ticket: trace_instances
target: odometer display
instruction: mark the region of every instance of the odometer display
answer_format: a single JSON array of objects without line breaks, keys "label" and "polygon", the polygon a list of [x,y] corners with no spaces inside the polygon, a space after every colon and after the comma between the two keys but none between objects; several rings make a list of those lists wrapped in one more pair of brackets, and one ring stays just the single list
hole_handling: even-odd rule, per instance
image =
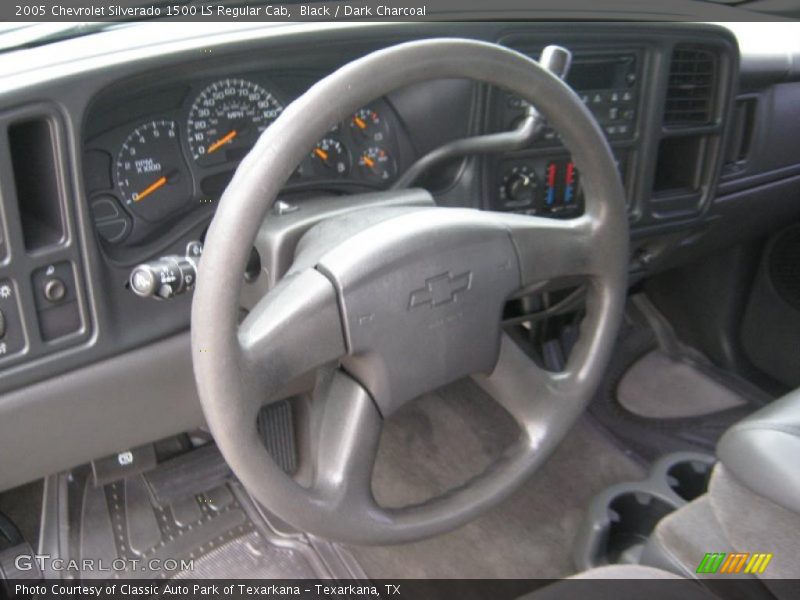
[{"label": "odometer display", "polygon": [[283,106],[272,94],[258,84],[242,79],[226,79],[214,83],[205,88],[194,101],[190,110],[187,129],[188,142],[193,159],[201,166],[209,166],[239,160],[251,149],[260,135],[282,112]]}]

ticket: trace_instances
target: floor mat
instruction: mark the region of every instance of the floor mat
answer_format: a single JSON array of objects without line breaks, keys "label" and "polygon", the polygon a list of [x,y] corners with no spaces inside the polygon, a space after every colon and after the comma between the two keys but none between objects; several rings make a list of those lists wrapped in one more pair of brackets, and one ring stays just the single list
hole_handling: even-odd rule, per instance
[{"label": "floor mat", "polygon": [[[479,519],[451,533],[418,543],[387,547],[345,547],[299,534],[275,522],[255,505],[238,482],[231,480],[226,485],[163,507],[155,504],[141,475],[96,488],[89,472],[61,476],[61,485],[69,496],[69,526],[56,526],[70,534],[59,545],[67,550],[65,558],[122,558],[142,560],[171,558],[193,560],[193,572],[160,572],[159,577],[295,577],[448,578],[553,578],[572,574],[571,545],[585,508],[593,495],[611,483],[643,477],[645,469],[619,449],[603,431],[586,418],[580,421],[542,469],[514,495]],[[469,479],[493,461],[518,434],[514,421],[472,381],[464,380],[424,397],[404,408],[386,424],[372,485],[377,499],[386,506],[398,506],[426,499]],[[114,574],[118,579],[154,575],[128,570]]]},{"label": "floor mat", "polygon": [[[603,431],[585,418],[578,423],[549,460],[521,489],[481,518],[451,533],[413,544],[383,547],[349,547],[369,577],[378,578],[548,578],[567,576],[575,571],[571,558],[571,545],[585,508],[594,494],[611,484],[644,476],[645,469],[619,449]],[[422,398],[404,408],[388,422],[382,439],[373,485],[376,498],[384,505],[397,506],[422,500],[464,481],[481,470],[517,436],[516,425],[504,411],[474,383],[466,379]]]},{"label": "floor mat", "polygon": [[[66,475],[53,476],[54,486],[64,491],[46,510],[64,517],[46,520],[54,530],[43,537],[58,540],[52,547],[43,550],[76,567],[64,572],[45,573],[49,577],[130,579],[215,578],[290,579],[364,577],[363,573],[346,550],[327,541],[312,539],[301,533],[275,526],[235,478],[199,494],[182,498],[164,506],[157,504],[143,475],[135,475],[96,487],[89,469],[81,469]],[[69,506],[67,511],[58,510],[58,506]]]},{"label": "floor mat", "polygon": [[646,418],[680,418],[706,415],[746,405],[748,401],[740,393],[716,380],[691,365],[672,359],[659,350],[652,350],[634,363],[623,377],[617,388],[617,396],[621,405],[632,413]]},{"label": "floor mat", "polygon": [[650,329],[646,327],[629,327],[622,335],[615,348],[605,374],[589,408],[590,414],[617,439],[622,446],[636,453],[646,461],[651,461],[671,452],[684,451],[713,452],[719,437],[732,425],[768,403],[773,398],[737,375],[716,367],[696,350],[688,349],[667,357]]}]

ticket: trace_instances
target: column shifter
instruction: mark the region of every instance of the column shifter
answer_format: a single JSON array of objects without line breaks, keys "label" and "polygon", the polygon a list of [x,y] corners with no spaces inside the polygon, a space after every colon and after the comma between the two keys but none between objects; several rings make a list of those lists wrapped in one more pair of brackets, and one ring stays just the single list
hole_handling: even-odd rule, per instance
[{"label": "column shifter", "polygon": [[[528,105],[525,116],[513,130],[504,132],[459,139],[448,143],[431,151],[417,160],[392,184],[392,189],[404,189],[411,186],[425,172],[435,165],[456,157],[473,154],[488,154],[513,151],[527,148],[540,132],[544,121],[534,107]],[[572,54],[568,49],[555,45],[549,45],[543,49],[539,61],[542,66],[562,80],[566,78],[572,61]]]}]

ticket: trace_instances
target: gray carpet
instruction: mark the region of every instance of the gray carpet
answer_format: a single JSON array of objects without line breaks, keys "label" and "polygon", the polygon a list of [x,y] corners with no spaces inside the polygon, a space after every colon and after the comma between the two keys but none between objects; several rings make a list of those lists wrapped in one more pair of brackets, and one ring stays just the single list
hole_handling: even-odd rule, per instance
[{"label": "gray carpet", "polygon": [[647,354],[632,366],[621,380],[617,389],[619,403],[635,415],[651,418],[673,418],[701,416],[736,407],[745,405],[747,401],[733,390],[716,381],[696,368],[681,362],[673,360],[660,351],[656,350]]},{"label": "gray carpet", "polygon": [[[515,494],[481,518],[451,533],[418,543],[388,547],[351,547],[368,576],[375,578],[561,578],[575,572],[570,555],[571,544],[584,510],[592,496],[610,484],[643,477],[646,470],[622,452],[588,419],[581,420],[543,468]],[[382,439],[373,485],[376,498],[385,506],[398,506],[422,500],[464,481],[484,468],[516,435],[516,425],[501,408],[471,381],[465,380],[426,396],[409,405],[388,422]]]}]

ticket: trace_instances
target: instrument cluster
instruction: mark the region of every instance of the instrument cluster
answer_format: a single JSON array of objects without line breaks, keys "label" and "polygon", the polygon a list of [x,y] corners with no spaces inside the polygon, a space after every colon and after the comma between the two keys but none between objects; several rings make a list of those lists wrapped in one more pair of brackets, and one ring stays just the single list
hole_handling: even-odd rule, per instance
[{"label": "instrument cluster", "polygon": [[[250,150],[264,130],[280,116],[286,104],[286,97],[268,83],[241,78],[226,78],[192,86],[176,110],[116,126],[88,141],[85,148],[87,192],[96,228],[101,238],[109,245],[133,245],[145,241],[157,231],[197,211],[211,210],[230,180],[239,163]],[[346,121],[338,124],[311,149],[287,183],[286,191],[309,191],[344,192],[386,188],[407,160],[408,148],[401,143],[401,125],[391,106],[382,98],[360,109]]]}]

